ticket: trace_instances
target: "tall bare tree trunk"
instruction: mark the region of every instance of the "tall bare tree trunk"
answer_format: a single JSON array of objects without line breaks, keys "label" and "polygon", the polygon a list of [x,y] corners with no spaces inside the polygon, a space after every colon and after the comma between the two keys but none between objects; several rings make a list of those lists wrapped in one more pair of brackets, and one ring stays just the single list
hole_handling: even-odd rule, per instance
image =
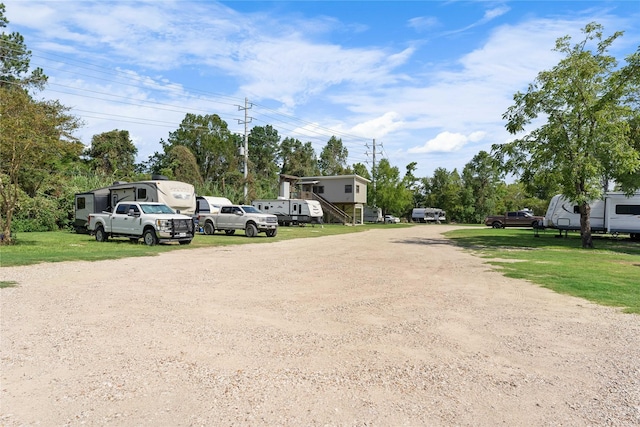
[{"label": "tall bare tree trunk", "polygon": [[590,211],[591,209],[589,203],[585,202],[580,206],[580,215],[581,233],[582,247],[590,249],[594,247],[591,233],[590,220]]}]

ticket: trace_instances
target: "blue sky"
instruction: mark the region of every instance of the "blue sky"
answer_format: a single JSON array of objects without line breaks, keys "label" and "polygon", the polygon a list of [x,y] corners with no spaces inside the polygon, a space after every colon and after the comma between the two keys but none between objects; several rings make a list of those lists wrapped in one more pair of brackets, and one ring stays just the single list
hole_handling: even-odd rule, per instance
[{"label": "blue sky", "polygon": [[59,100],[86,123],[77,135],[88,145],[93,135],[115,129],[127,129],[139,151],[138,162],[161,149],[159,141],[176,129],[187,114],[219,114],[233,132],[244,133],[244,98],[250,102],[248,127],[272,125],[281,135],[311,142],[318,154],[332,135],[341,138],[349,153],[348,163],[373,164],[373,139],[376,143],[376,160],[385,157],[404,174],[406,164],[416,161],[418,177],[430,176],[437,167],[460,170],[481,150],[489,151],[492,144],[511,140],[502,118],[516,91],[525,91],[538,73],[555,65],[560,58],[553,49],[556,38],[567,35],[581,41],[580,29],[593,20],[605,26],[605,34],[624,31],[611,52],[621,60],[640,46],[640,1],[275,1],[65,1],[5,0],[8,31],[20,31],[32,53],[32,66],[41,66],[49,77],[48,88],[39,96]]}]

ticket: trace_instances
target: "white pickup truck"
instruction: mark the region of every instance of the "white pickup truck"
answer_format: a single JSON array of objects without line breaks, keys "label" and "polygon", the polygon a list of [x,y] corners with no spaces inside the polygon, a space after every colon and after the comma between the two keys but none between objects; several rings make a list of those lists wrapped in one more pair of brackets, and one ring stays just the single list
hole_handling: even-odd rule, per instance
[{"label": "white pickup truck", "polygon": [[234,234],[236,230],[244,230],[246,237],[254,237],[261,232],[265,232],[268,237],[275,237],[278,229],[278,220],[276,215],[268,214],[264,213],[252,206],[246,205],[230,205],[221,207],[219,213],[200,215],[199,219],[200,225],[203,229],[205,234],[211,235],[218,231],[223,231],[228,235]]},{"label": "white pickup truck", "polygon": [[107,241],[109,237],[122,237],[137,241],[142,237],[145,244],[150,246],[159,243],[176,241],[183,245],[190,244],[194,236],[195,227],[193,219],[189,216],[177,214],[165,204],[148,202],[121,202],[116,205],[113,213],[108,212],[89,214],[87,228],[95,237],[98,242]]}]

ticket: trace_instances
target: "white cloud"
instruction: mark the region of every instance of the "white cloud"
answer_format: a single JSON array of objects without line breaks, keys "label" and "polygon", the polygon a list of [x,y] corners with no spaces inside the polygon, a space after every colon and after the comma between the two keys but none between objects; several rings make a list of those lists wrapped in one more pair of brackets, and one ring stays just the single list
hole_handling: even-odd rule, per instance
[{"label": "white cloud", "polygon": [[436,17],[426,16],[422,16],[420,17],[416,17],[408,20],[408,26],[414,29],[418,32],[426,31],[438,26],[439,22]]},{"label": "white cloud", "polygon": [[440,133],[434,138],[428,141],[423,146],[413,147],[408,150],[409,153],[421,153],[444,152],[452,152],[460,150],[463,147],[469,142],[478,142],[484,138],[485,133],[481,131],[477,131],[467,135],[445,131]]}]

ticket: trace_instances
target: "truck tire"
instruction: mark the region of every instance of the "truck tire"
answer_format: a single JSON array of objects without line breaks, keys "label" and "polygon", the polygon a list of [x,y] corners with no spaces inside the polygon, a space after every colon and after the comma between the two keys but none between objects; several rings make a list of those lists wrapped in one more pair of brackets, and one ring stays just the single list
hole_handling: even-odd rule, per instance
[{"label": "truck tire", "polygon": [[277,234],[277,227],[276,229],[268,230],[266,232],[267,237],[275,237]]},{"label": "truck tire", "polygon": [[225,234],[228,235],[234,235],[236,230],[232,229],[233,230],[225,230]]},{"label": "truck tire", "polygon": [[215,232],[215,228],[212,222],[211,221],[207,221],[204,226],[204,233],[207,235],[213,235]]},{"label": "truck tire", "polygon": [[494,221],[492,224],[492,226],[494,229],[498,229],[502,228],[502,224],[498,221]]},{"label": "truck tire", "polygon": [[145,244],[149,246],[153,246],[157,244],[158,240],[154,229],[150,228],[149,228],[144,231],[143,238]]},{"label": "truck tire", "polygon": [[246,236],[251,238],[256,236],[258,233],[258,231],[255,225],[251,223],[250,223],[246,225],[245,234]]},{"label": "truck tire", "polygon": [[103,226],[98,226],[95,232],[95,237],[96,241],[101,242],[105,242],[108,240],[108,236],[104,230]]}]

